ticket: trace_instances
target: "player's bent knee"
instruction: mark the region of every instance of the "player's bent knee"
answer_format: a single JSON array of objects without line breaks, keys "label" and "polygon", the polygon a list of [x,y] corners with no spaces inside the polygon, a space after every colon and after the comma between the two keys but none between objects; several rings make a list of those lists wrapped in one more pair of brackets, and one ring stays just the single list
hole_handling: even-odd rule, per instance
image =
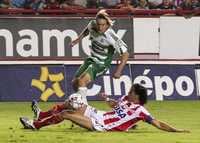
[{"label": "player's bent knee", "polygon": [[65,109],[66,109],[70,108],[69,99],[68,99],[66,100],[65,100],[63,104]]}]

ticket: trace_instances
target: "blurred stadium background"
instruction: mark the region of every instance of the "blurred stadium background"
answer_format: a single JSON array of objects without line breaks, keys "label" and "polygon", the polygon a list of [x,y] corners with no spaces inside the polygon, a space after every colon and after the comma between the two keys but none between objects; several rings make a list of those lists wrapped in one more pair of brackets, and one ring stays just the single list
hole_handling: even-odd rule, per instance
[{"label": "blurred stadium background", "polygon": [[[0,0],[0,113],[0,142],[66,142],[117,142],[121,141],[125,142],[158,143],[162,142],[165,143],[199,143],[200,125],[199,119],[200,107],[199,101],[200,97],[200,4],[199,0],[95,0]],[[114,69],[119,60],[115,58],[109,71],[90,85],[88,98],[91,104],[101,109],[108,109],[104,103],[102,103],[97,95],[103,91],[114,98],[117,98],[127,93],[132,83],[142,83],[148,90],[148,97],[150,101],[147,107],[152,113],[156,117],[173,124],[191,130],[191,134],[179,134],[165,133],[145,125],[139,125],[137,129],[133,130],[129,133],[92,133],[78,127],[70,130],[70,123],[66,122],[57,126],[48,127],[37,132],[23,130],[18,121],[19,116],[24,115],[31,117],[32,115],[29,105],[33,99],[40,100],[40,104],[44,110],[54,103],[63,101],[73,92],[71,82],[75,72],[82,62],[85,57],[90,54],[89,48],[90,44],[88,37],[84,38],[80,43],[72,48],[68,47],[69,42],[77,37],[90,20],[94,18],[96,13],[102,8],[107,10],[107,11],[115,22],[113,27],[115,31],[127,44],[130,55],[129,61],[123,72],[123,76],[117,80],[111,77]]]}]

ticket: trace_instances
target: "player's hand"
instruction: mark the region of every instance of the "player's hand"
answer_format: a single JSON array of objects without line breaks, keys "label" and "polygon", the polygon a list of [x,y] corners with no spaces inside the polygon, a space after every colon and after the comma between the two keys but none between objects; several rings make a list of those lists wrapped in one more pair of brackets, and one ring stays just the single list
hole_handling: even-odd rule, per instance
[{"label": "player's hand", "polygon": [[121,77],[121,72],[116,72],[113,74],[113,78],[118,79]]},{"label": "player's hand", "polygon": [[70,48],[74,46],[76,44],[75,41],[71,41],[69,44],[69,46]]},{"label": "player's hand", "polygon": [[190,133],[190,131],[188,130],[183,129],[179,129],[178,133],[179,132],[184,133]]},{"label": "player's hand", "polygon": [[102,92],[98,94],[100,95],[99,96],[105,100],[106,100],[107,97],[108,99],[108,95],[103,92]]},{"label": "player's hand", "polygon": [[188,133],[192,132],[188,130],[183,130],[183,132]]}]

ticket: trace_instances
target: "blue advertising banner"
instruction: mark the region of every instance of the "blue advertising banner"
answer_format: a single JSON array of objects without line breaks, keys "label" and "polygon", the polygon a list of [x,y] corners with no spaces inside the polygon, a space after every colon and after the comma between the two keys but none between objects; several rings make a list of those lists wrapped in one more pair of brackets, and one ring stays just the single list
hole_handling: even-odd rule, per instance
[{"label": "blue advertising banner", "polygon": [[50,65],[46,66],[36,65],[20,65],[12,66],[14,65],[10,66],[0,66],[0,80],[1,78],[0,87],[0,100],[3,101],[30,101],[34,99],[45,101],[53,101],[57,100],[58,101],[62,101],[66,98],[65,96],[66,90],[65,85],[64,66],[60,65]]},{"label": "blue advertising banner", "polygon": [[[195,69],[195,65],[151,65],[147,64],[141,65],[134,64],[130,65],[126,65],[122,75],[119,79],[111,78],[116,68],[116,65],[112,65],[108,71],[103,75],[99,77],[88,86],[88,100],[102,100],[98,95],[101,91],[105,93],[113,98],[117,98],[123,95],[127,95],[132,83],[140,83],[144,85],[148,90],[148,98],[154,100],[180,100],[195,99],[199,99],[200,85],[200,69]],[[0,101],[30,101],[34,99],[38,100],[47,101],[64,101],[70,94],[74,93],[72,86],[72,80],[74,76],[80,65],[1,65],[0,68]]]},{"label": "blue advertising banner", "polygon": [[148,94],[150,99],[162,100],[191,99],[196,99],[198,98],[197,93],[196,81],[195,74],[195,66],[193,65],[131,65],[132,74],[133,82],[136,83],[140,83],[144,85],[148,90]]}]

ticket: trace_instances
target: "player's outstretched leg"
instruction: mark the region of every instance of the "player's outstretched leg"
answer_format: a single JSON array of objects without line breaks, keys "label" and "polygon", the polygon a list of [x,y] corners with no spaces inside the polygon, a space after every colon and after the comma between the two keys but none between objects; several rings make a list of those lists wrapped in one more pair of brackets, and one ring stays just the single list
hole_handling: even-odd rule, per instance
[{"label": "player's outstretched leg", "polygon": [[61,116],[60,112],[59,114],[56,114],[46,118],[42,120],[29,120],[28,118],[24,117],[20,117],[20,121],[26,130],[27,129],[40,129],[42,127],[50,125],[57,124],[63,121],[65,119]]},{"label": "player's outstretched leg", "polygon": [[92,130],[93,128],[91,120],[87,117],[84,116],[84,113],[86,109],[86,106],[83,106],[83,107],[73,111],[71,110],[65,110],[57,114],[55,114],[49,117],[39,121],[37,120],[29,120],[28,118],[22,117],[20,118],[20,122],[23,124],[24,128],[29,129],[39,129],[46,126],[57,124],[63,121],[64,120],[70,120],[74,122],[82,127]]},{"label": "player's outstretched leg", "polygon": [[57,104],[52,107],[52,108],[47,111],[43,111],[40,109],[36,100],[33,100],[32,103],[31,107],[33,112],[34,112],[34,120],[41,120],[51,116],[54,114],[56,114],[63,111],[63,110],[67,109],[67,104],[66,102],[62,104]]},{"label": "player's outstretched leg", "polygon": [[50,125],[57,124],[63,121],[65,119],[61,118],[63,117],[59,115],[61,114],[56,114],[54,115],[53,115],[44,119],[40,121],[34,121],[33,124],[36,129],[40,129],[42,127]]}]

